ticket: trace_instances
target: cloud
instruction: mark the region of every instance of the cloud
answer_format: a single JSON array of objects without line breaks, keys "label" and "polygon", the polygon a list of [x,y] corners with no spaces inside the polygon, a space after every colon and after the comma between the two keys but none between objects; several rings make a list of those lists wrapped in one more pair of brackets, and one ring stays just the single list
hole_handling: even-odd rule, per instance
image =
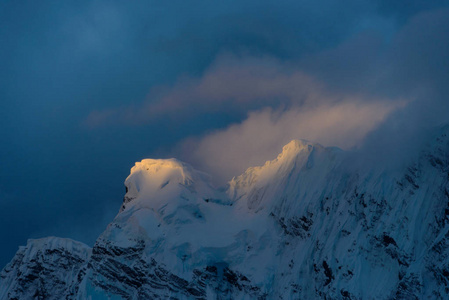
[{"label": "cloud", "polygon": [[422,12],[414,16],[396,33],[387,39],[372,30],[359,32],[335,47],[304,56],[297,60],[282,60],[268,56],[222,55],[198,77],[181,77],[174,85],[152,88],[145,102],[132,106],[104,110],[91,113],[85,123],[92,127],[115,123],[137,125],[165,118],[185,118],[186,122],[204,115],[224,111],[228,114],[246,114],[247,118],[235,120],[225,128],[202,136],[188,138],[180,144],[181,150],[175,150],[176,155],[213,174],[221,182],[241,172],[247,167],[260,164],[276,155],[284,144],[293,139],[306,139],[327,145],[347,148],[364,145],[371,153],[387,155],[384,145],[390,144],[403,151],[402,145],[415,144],[421,128],[447,120],[443,109],[447,106],[447,99],[441,96],[446,89],[447,41],[441,40],[435,45],[438,36],[445,36],[449,27],[447,9]]},{"label": "cloud", "polygon": [[415,157],[434,129],[449,122],[449,83],[449,40],[445,37],[449,35],[449,9],[437,9],[420,13],[411,18],[392,39],[387,50],[379,64],[378,78],[377,87],[383,95],[398,96],[409,99],[415,99],[407,107],[394,113],[374,131],[368,135],[361,151],[364,163],[371,160],[374,164],[393,165],[399,165]]},{"label": "cloud", "polygon": [[397,89],[403,91],[423,91],[427,94],[437,91],[441,91],[448,92],[449,68],[449,40],[446,38],[449,34],[449,9],[440,9],[421,13],[410,20],[398,33],[392,43],[387,59],[391,64],[389,75]]},{"label": "cloud", "polygon": [[[334,89],[330,92],[325,84],[301,69],[295,64],[291,62],[283,62],[271,57],[255,57],[227,55],[221,55],[204,73],[200,78],[181,77],[173,86],[159,86],[152,89],[144,102],[116,108],[110,108],[91,112],[83,124],[91,128],[116,124],[121,125],[134,126],[157,121],[164,118],[177,116],[188,119],[192,119],[202,114],[224,111],[231,113],[239,112],[244,114],[250,111],[266,107],[277,108],[281,106],[287,107],[317,104],[325,102],[338,102],[348,94],[349,87],[339,90]],[[322,71],[329,67],[321,67],[322,62],[314,64]],[[332,77],[323,77],[327,81],[332,81]],[[369,97],[365,97],[365,101],[371,101]],[[322,57],[323,62],[330,61]],[[309,59],[312,63],[317,58]],[[338,62],[341,58],[332,60]],[[331,59],[336,55],[330,54]],[[358,66],[357,71],[363,68]],[[357,76],[351,73],[351,77]],[[338,47],[337,51],[342,52]]]},{"label": "cloud", "polygon": [[320,85],[311,77],[300,71],[292,68],[273,58],[238,57],[227,55],[222,55],[204,73],[201,78],[191,78],[185,77],[180,79],[171,87],[160,86],[152,89],[144,102],[137,105],[95,111],[91,112],[83,123],[89,127],[96,127],[113,124],[138,125],[156,120],[179,113],[193,117],[201,113],[219,111],[224,109],[245,112],[251,109],[267,106],[277,106],[281,103],[287,104],[311,101],[318,96],[313,94],[320,89]]},{"label": "cloud", "polygon": [[263,164],[266,160],[274,158],[280,151],[283,145],[294,139],[305,139],[327,145],[337,146],[347,149],[360,145],[366,135],[384,121],[387,116],[395,110],[404,106],[406,102],[372,101],[363,101],[363,99],[352,99],[348,98],[335,103],[331,101],[318,105],[296,107],[286,110],[275,110],[268,108],[249,113],[248,118],[239,124],[234,124],[223,130],[217,131],[200,138],[187,140],[183,143],[181,156],[192,163],[197,167],[206,171],[213,175],[220,184],[243,172],[248,167]]},{"label": "cloud", "polygon": [[[389,40],[383,40],[371,32],[363,32],[352,37],[339,46],[303,58],[296,67],[296,71],[291,72],[284,68],[276,74],[286,83],[289,77],[280,75],[300,73],[312,83],[305,89],[300,88],[287,96],[291,105],[283,109],[265,109],[253,110],[244,121],[196,139],[190,139],[185,142],[183,155],[186,160],[218,177],[221,183],[240,173],[250,166],[262,164],[266,160],[274,158],[284,144],[295,137],[344,148],[358,147],[358,157],[364,162],[380,163],[397,166],[413,156],[427,139],[430,128],[449,121],[447,114],[449,107],[447,83],[449,79],[448,41],[437,37],[447,36],[449,28],[449,9],[440,9],[421,13],[413,17]],[[285,83],[282,88],[292,87]]]},{"label": "cloud", "polygon": [[[284,62],[271,57],[257,57],[222,55],[199,78],[182,77],[172,87],[158,87],[152,90],[144,103],[116,109],[109,109],[91,113],[85,123],[92,128],[114,123],[133,125],[139,125],[164,118],[184,117],[188,120],[223,110],[231,114],[235,112],[246,114],[247,118],[230,124],[226,128],[201,136],[187,138],[178,145],[173,154],[210,173],[221,183],[244,171],[248,167],[261,164],[265,161],[276,156],[284,144],[293,139],[304,139],[330,146],[336,146],[347,149],[361,145],[366,136],[378,128],[394,111],[404,108],[414,98],[396,97],[387,94],[371,96],[369,92],[378,84],[379,73],[368,74],[364,69],[379,70],[382,66],[376,65],[381,59],[377,58],[376,49],[383,48],[376,36],[360,34],[334,49],[325,51],[309,57],[309,64]],[[374,60],[369,62],[363,58],[368,54]],[[346,74],[342,78],[338,78],[338,74]],[[315,68],[316,72],[309,71]]]}]

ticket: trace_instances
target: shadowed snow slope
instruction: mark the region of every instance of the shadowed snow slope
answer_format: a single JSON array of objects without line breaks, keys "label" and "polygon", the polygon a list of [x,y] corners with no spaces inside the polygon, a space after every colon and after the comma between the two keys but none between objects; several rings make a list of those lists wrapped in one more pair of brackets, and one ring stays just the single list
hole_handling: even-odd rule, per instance
[{"label": "shadowed snow slope", "polygon": [[394,168],[356,166],[350,163],[353,155],[336,148],[328,148],[304,141],[291,141],[277,158],[259,167],[250,168],[243,174],[232,179],[226,189],[214,189],[207,175],[176,159],[160,160],[147,159],[135,164],[125,182],[127,192],[119,212],[90,250],[87,246],[68,240],[51,238],[29,242],[26,247],[21,247],[11,262],[0,274],[0,299],[40,298],[97,299],[323,299],[395,299],[447,298],[449,281],[449,131],[447,127],[437,131],[413,162]]}]

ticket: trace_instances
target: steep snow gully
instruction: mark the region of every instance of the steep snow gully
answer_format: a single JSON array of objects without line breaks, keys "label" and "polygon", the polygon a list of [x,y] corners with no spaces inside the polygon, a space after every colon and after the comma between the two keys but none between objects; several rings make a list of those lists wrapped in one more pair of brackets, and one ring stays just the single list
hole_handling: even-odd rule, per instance
[{"label": "steep snow gully", "polygon": [[93,248],[72,240],[53,237],[29,241],[0,273],[0,299],[449,299],[449,126],[438,129],[412,162],[396,167],[369,166],[351,163],[351,154],[336,148],[327,148],[317,144],[295,140],[286,145],[276,159],[266,162],[263,166],[250,168],[243,174],[231,180],[226,189],[214,189],[207,175],[176,159],[159,160],[147,159],[136,163],[125,182],[127,192],[118,214],[97,240]]}]

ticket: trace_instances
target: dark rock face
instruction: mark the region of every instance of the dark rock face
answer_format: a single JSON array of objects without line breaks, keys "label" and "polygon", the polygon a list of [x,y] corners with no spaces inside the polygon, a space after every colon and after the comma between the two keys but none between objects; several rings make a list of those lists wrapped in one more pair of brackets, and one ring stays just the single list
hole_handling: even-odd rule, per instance
[{"label": "dark rock face", "polygon": [[187,281],[175,275],[160,265],[153,259],[143,256],[144,242],[138,240],[135,246],[125,248],[114,246],[109,243],[102,244],[98,243],[94,246],[91,259],[88,266],[91,271],[89,278],[94,285],[112,294],[119,295],[126,299],[131,299],[133,295],[138,295],[138,299],[157,299],[160,294],[180,293],[186,297],[192,297],[197,298],[203,294]]},{"label": "dark rock face", "polygon": [[311,236],[309,232],[313,224],[313,213],[308,212],[306,216],[297,217],[295,216],[287,219],[283,217],[278,218],[274,213],[269,213],[277,222],[281,227],[284,233],[284,234],[304,239]]},{"label": "dark rock face", "polygon": [[[87,262],[90,249],[86,246],[80,243],[68,240],[62,240],[55,238],[38,240],[30,240],[27,246],[21,248],[13,259],[3,270],[0,275],[2,286],[0,293],[2,299],[29,299],[30,297],[34,299],[64,299],[66,292],[72,281],[79,273],[81,269]],[[4,287],[9,283],[10,284],[8,290]]]},{"label": "dark rock face", "polygon": [[266,295],[262,293],[260,288],[252,285],[249,279],[243,275],[233,271],[224,264],[218,264],[199,269],[193,269],[191,281],[184,279],[174,274],[162,264],[158,263],[155,259],[146,257],[143,251],[145,247],[144,241],[137,241],[136,246],[124,248],[113,246],[109,243],[101,244],[97,243],[92,250],[92,256],[87,267],[92,271],[88,276],[93,285],[113,295],[119,295],[125,299],[209,299],[208,288],[220,299],[228,299],[240,294],[246,294],[255,299],[265,299]]}]

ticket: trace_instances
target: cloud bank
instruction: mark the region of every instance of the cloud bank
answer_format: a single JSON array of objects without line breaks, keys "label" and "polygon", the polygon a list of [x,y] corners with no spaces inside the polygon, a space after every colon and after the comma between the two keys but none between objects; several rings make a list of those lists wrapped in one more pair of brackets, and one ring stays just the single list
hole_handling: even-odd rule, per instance
[{"label": "cloud bank", "polygon": [[293,139],[304,139],[324,144],[337,146],[347,149],[359,145],[367,134],[374,129],[393,111],[403,105],[403,103],[375,102],[366,102],[349,99],[335,104],[323,104],[311,107],[297,107],[286,110],[274,110],[269,108],[250,113],[247,119],[241,123],[232,125],[224,130],[214,132],[198,139],[190,139],[184,142],[181,155],[198,167],[214,175],[218,183],[223,183],[242,172],[249,167],[263,164],[266,160],[274,158],[281,150],[283,146]]},{"label": "cloud bank", "polygon": [[449,122],[449,58],[445,53],[449,53],[449,40],[436,37],[449,36],[449,9],[440,9],[421,13],[410,19],[390,40],[382,41],[370,32],[357,35],[337,47],[309,56],[297,62],[297,67],[314,85],[307,85],[307,92],[301,94],[301,101],[292,101],[286,109],[264,109],[251,112],[243,122],[186,142],[185,158],[218,177],[221,183],[240,173],[247,167],[261,164],[266,160],[274,158],[284,144],[295,138],[301,138],[331,146],[338,146],[346,149],[357,147],[361,161],[374,163],[401,164],[421,147],[431,128]]},{"label": "cloud bank", "polygon": [[201,78],[192,78],[186,77],[179,79],[172,87],[162,86],[154,88],[147,97],[146,101],[136,106],[128,106],[91,112],[85,121],[85,125],[92,127],[102,126],[110,124],[139,125],[165,117],[182,114],[192,116],[221,110],[234,111],[247,111],[252,108],[264,106],[277,106],[281,104],[300,104],[313,101],[319,96],[314,94],[320,91],[319,84],[309,76],[299,70],[290,67],[272,58],[255,58],[249,57],[239,58],[229,55],[223,55],[218,58],[205,72]]},{"label": "cloud bank", "polygon": [[200,117],[206,114],[224,110],[228,113],[242,113],[247,115],[240,122],[200,137],[190,137],[180,143],[173,151],[173,155],[189,162],[198,168],[210,172],[219,184],[244,171],[248,167],[261,164],[276,155],[284,145],[293,139],[303,139],[347,149],[360,146],[366,135],[378,127],[392,112],[405,106],[409,102],[403,99],[387,99],[373,98],[366,95],[328,89],[324,83],[300,70],[297,66],[286,64],[269,57],[240,57],[223,54],[200,78],[181,78],[173,87],[159,87],[150,93],[146,101],[136,106],[131,106],[91,113],[85,122],[89,127],[103,126],[110,123],[134,126],[164,118],[175,118],[180,115],[190,118]]},{"label": "cloud bank", "polygon": [[184,140],[173,149],[173,154],[212,174],[221,183],[242,172],[248,167],[261,164],[276,155],[284,145],[292,139],[304,139],[330,146],[336,146],[346,149],[357,147],[368,149],[367,153],[377,153],[376,147],[379,143],[395,145],[393,151],[406,151],[424,134],[425,129],[449,119],[443,109],[448,108],[446,93],[448,75],[442,71],[448,70],[449,62],[445,51],[449,51],[448,40],[441,40],[435,45],[438,36],[447,36],[449,28],[449,9],[422,12],[411,18],[391,38],[386,40],[371,31],[365,31],[354,35],[338,46],[292,60],[281,60],[268,56],[234,55],[227,54],[221,55],[198,77],[183,76],[173,86],[160,86],[152,89],[145,101],[137,105],[91,112],[84,124],[92,128],[109,124],[120,124],[130,126],[140,125],[166,118],[182,118],[184,122],[209,114],[224,112],[242,116],[239,121],[218,130]]}]

